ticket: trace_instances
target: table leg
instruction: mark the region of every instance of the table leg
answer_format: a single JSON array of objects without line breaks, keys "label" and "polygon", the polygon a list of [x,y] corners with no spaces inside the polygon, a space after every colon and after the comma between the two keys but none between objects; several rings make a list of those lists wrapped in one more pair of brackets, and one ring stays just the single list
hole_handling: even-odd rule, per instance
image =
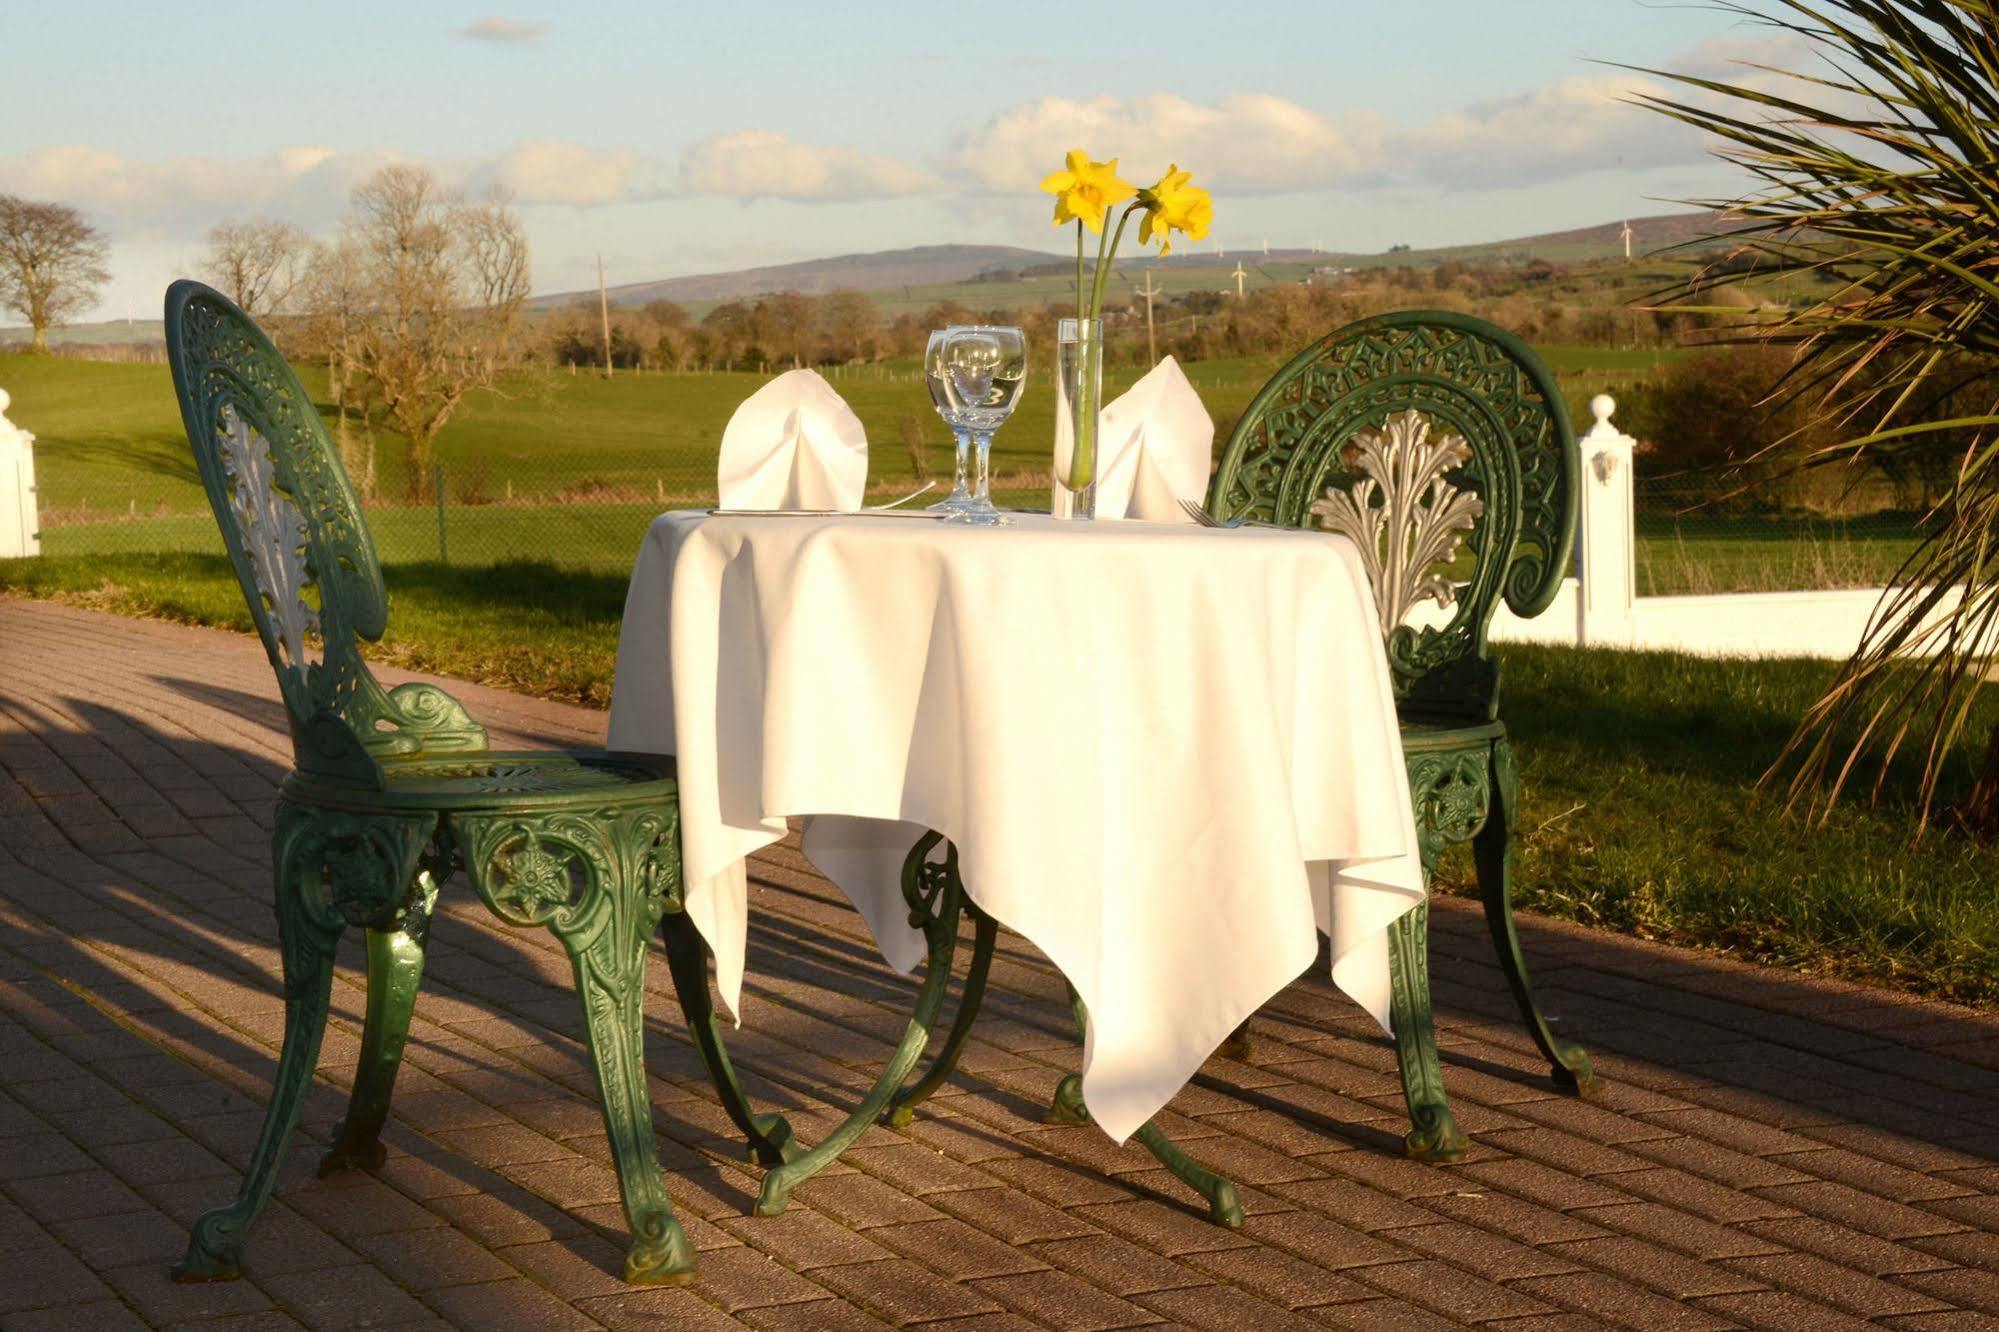
[{"label": "table leg", "polygon": [[966,900],[964,910],[973,918],[975,929],[973,952],[959,1004],[952,1026],[937,1057],[917,1081],[897,1092],[891,1100],[887,1121],[893,1127],[903,1127],[913,1121],[916,1107],[931,1096],[949,1078],[969,1037],[982,1003],[996,941],[997,922]]},{"label": "table leg", "polygon": [[917,1063],[927,1045],[945,996],[956,949],[958,921],[963,901],[956,863],[956,849],[947,845],[943,864],[928,863],[927,854],[944,838],[934,831],[921,838],[903,863],[902,892],[910,908],[909,923],[924,932],[928,951],[925,977],[912,1017],[893,1055],[860,1106],[817,1146],[767,1172],[754,1212],[762,1217],[782,1214],[794,1189],[834,1160],[872,1125]]},{"label": "table leg", "polygon": [[[1148,1120],[1132,1136],[1173,1174],[1208,1200],[1211,1219],[1228,1228],[1240,1228],[1244,1218],[1233,1183],[1199,1165],[1178,1148],[1154,1122]],[[1081,1075],[1069,1074],[1058,1083],[1049,1117],[1054,1123],[1087,1124],[1093,1122],[1083,1098]],[[1088,1020],[1087,1008],[1072,985],[1067,987],[1080,1038],[1086,1032]]]},{"label": "table leg", "polygon": [[802,1151],[787,1120],[780,1114],[753,1112],[727,1053],[709,985],[707,946],[683,911],[664,914],[660,924],[676,992],[687,1025],[727,1113],[746,1138],[749,1159],[772,1167],[798,1157]]}]

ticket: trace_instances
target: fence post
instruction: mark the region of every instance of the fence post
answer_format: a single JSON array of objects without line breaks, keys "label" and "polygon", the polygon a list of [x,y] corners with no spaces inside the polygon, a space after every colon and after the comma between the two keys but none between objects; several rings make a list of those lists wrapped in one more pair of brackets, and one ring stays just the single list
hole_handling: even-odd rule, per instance
[{"label": "fence post", "polygon": [[1632,455],[1635,441],[1611,424],[1616,402],[1607,394],[1598,394],[1589,403],[1596,422],[1581,441],[1582,470],[1578,641],[1583,644],[1630,645],[1634,636],[1635,584],[1635,527]]},{"label": "fence post", "polygon": [[434,487],[436,500],[438,527],[438,546],[439,560],[441,564],[448,564],[447,530],[446,525],[446,505],[443,468],[440,460],[434,463]]},{"label": "fence post", "polygon": [[11,402],[7,392],[0,388],[0,557],[34,556],[40,554],[38,508],[34,475],[33,434],[8,422],[3,414]]}]

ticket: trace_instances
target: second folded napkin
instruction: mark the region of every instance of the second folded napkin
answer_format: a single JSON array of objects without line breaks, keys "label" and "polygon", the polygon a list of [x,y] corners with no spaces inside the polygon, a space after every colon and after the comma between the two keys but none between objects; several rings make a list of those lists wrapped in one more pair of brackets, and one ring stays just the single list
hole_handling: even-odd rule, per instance
[{"label": "second folded napkin", "polygon": [[800,368],[778,376],[743,402],[731,417],[721,440],[717,475],[720,507],[751,509],[859,509],[865,496],[868,450],[863,424],[842,397],[815,371]]},{"label": "second folded napkin", "polygon": [[[1126,518],[1165,522],[1192,522],[1178,501],[1203,502],[1212,465],[1214,425],[1202,401],[1173,357],[1169,355],[1100,413],[1098,442],[1099,462],[1095,512],[1099,518]],[[1059,514],[1067,507],[1068,494],[1056,486],[1055,503]]]}]

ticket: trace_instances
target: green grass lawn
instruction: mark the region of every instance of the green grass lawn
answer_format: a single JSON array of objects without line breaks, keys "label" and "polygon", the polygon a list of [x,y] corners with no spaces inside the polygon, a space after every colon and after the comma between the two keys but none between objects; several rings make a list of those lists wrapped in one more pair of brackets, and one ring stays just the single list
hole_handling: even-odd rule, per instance
[{"label": "green grass lawn", "polygon": [[[1805,822],[1756,794],[1756,781],[1833,667],[1817,661],[1715,661],[1673,655],[1512,647],[1500,650],[1506,677],[1503,711],[1521,752],[1523,787],[1519,900],[1541,910],[1630,933],[1728,949],[1739,956],[1972,1001],[1999,1002],[1999,858],[1948,828],[1915,840],[1907,780],[1894,773],[1881,806],[1845,805],[1823,826]],[[393,606],[390,635],[376,653],[382,659],[560,699],[607,704],[625,592],[624,570],[587,574],[519,564],[474,570],[431,563],[393,565],[387,572]],[[189,622],[249,629],[243,602],[219,554],[122,554],[0,562],[0,589]],[[1462,891],[1470,868],[1460,857],[1442,867],[1442,887]],[[1988,703],[1967,733],[1982,738],[1999,710]]]},{"label": "green grass lawn", "polygon": [[[535,552],[569,568],[595,572],[626,571],[648,520],[664,507],[713,504],[714,458],[731,410],[766,380],[748,373],[598,376],[560,373],[469,400],[438,440],[446,498],[444,553],[452,564],[485,565]],[[14,396],[11,418],[39,436],[36,453],[46,552],[61,557],[152,551],[220,550],[184,440],[166,367],[0,355],[0,381]],[[1641,594],[1880,584],[1895,569],[1911,543],[1906,532],[1695,512],[1682,518],[1642,514],[1637,581]],[[932,475],[949,478],[951,443],[909,361],[828,372],[869,430],[871,485],[877,500],[905,493],[917,484],[903,429],[913,426]],[[384,503],[371,507],[370,520],[384,562],[435,561],[440,555],[437,511],[406,502],[398,450],[385,436],[378,455]],[[1542,349],[1581,418],[1593,393],[1653,373],[1679,352],[1552,346]],[[1005,478],[1045,473],[1054,402],[1043,375],[995,444],[995,471]],[[1280,362],[1269,357],[1194,363],[1185,369],[1219,424],[1232,422]],[[1020,483],[1002,490],[1002,502],[1042,507],[1046,492]],[[1140,370],[1118,366],[1107,372],[1111,393],[1127,387]],[[307,387],[319,392],[323,377],[308,365]]]}]

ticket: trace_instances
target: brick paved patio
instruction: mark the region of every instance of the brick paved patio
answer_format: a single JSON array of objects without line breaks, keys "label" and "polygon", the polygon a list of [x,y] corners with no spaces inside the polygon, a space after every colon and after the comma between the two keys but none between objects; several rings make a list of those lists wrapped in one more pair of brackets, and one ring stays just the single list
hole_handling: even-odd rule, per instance
[{"label": "brick paved patio", "polygon": [[[0,597],[0,1328],[216,1327],[811,1328],[1407,1327],[1999,1327],[1999,1020],[1972,1011],[1801,978],[1531,919],[1524,931],[1553,1012],[1594,1051],[1611,1090],[1589,1105],[1556,1094],[1512,1017],[1474,906],[1440,901],[1432,934],[1448,1088],[1477,1149],[1463,1165],[1435,1169],[1397,1158],[1402,1109],[1391,1048],[1315,968],[1264,1010],[1251,1064],[1213,1059],[1165,1118],[1180,1142],[1241,1185],[1250,1220],[1240,1234],[1217,1229],[1147,1154],[1038,1117],[1075,1055],[1056,976],[1019,940],[1004,940],[984,1023],[957,1080],[907,1132],[878,1128],[776,1220],[748,1216],[756,1186],[682,1032],[663,963],[654,968],[648,1006],[654,1112],[673,1199],[702,1259],[694,1289],[630,1291],[617,1281],[624,1231],[563,954],[549,935],[500,927],[459,883],[447,887],[396,1103],[389,1162],[377,1175],[315,1180],[311,1166],[343,1104],[360,1031],[359,947],[348,945],[320,1073],[296,1149],[235,1284],[177,1288],[164,1275],[197,1212],[228,1198],[257,1128],[282,1029],[266,847],[274,787],[289,757],[272,677],[254,640]],[[786,846],[756,860],[747,1013],[733,1046],[757,1099],[783,1109],[810,1142],[875,1074],[914,987],[881,966],[855,913]],[[453,685],[504,744],[600,741],[602,714]]]}]

